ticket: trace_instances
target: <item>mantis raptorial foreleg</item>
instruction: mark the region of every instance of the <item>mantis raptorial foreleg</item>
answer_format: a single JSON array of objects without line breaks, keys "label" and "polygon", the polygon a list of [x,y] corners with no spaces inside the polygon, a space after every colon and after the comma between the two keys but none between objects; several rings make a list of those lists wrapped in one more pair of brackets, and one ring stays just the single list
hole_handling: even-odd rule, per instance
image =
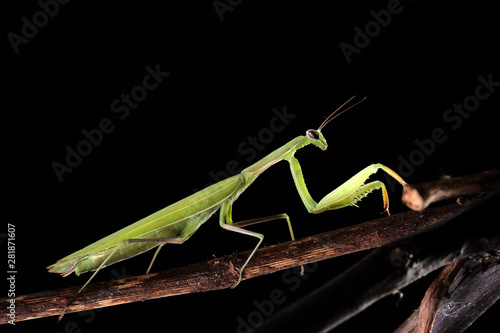
[{"label": "mantis raptorial foreleg", "polygon": [[386,172],[404,186],[407,184],[399,175],[389,168],[381,164],[373,164],[365,168],[352,177],[347,181],[324,197],[319,203],[315,202],[310,195],[305,183],[299,162],[293,155],[288,159],[291,171],[296,187],[303,202],[310,213],[317,214],[325,211],[339,209],[348,206],[355,206],[358,201],[374,190],[381,188],[384,202],[384,210],[389,213],[389,205],[388,194],[385,186],[381,181],[376,181],[366,184],[365,183],[369,177],[380,169]]}]

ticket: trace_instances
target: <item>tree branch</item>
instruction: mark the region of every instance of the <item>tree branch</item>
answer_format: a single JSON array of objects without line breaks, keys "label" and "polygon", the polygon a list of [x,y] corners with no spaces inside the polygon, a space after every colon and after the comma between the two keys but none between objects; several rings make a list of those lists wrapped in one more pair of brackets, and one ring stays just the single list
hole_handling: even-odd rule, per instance
[{"label": "tree branch", "polygon": [[[451,205],[422,212],[406,212],[334,231],[264,248],[259,249],[244,271],[244,280],[314,262],[358,251],[374,248],[443,220],[459,209],[459,205]],[[94,283],[88,286],[68,308],[67,313],[80,311],[176,295],[230,288],[238,278],[237,268],[241,266],[251,251],[247,251],[237,255],[232,255],[201,263],[151,274],[107,282]],[[16,297],[16,321],[60,315],[63,309],[81,287],[73,287],[59,290],[42,292]],[[1,307],[0,323],[6,323],[9,319],[5,307]],[[4,305],[8,299],[0,299]]]},{"label": "tree branch", "polygon": [[404,187],[402,199],[403,203],[413,210],[420,211],[428,207],[431,203],[446,199],[459,197],[465,195],[476,195],[484,193],[500,193],[500,171],[487,171],[479,174],[450,178],[438,181],[430,182],[414,185],[409,185]]}]

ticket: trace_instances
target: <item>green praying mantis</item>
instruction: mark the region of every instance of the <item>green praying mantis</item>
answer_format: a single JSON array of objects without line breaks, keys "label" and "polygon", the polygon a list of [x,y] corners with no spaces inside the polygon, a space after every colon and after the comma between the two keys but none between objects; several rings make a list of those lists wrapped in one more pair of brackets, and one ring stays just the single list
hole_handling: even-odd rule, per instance
[{"label": "green praying mantis", "polygon": [[291,223],[287,214],[280,214],[238,222],[232,221],[232,205],[247,188],[256,180],[259,175],[278,162],[285,160],[289,163],[294,183],[302,201],[309,213],[316,214],[349,206],[356,206],[357,202],[374,190],[381,189],[385,211],[389,213],[389,204],[388,195],[385,185],[379,181],[366,182],[371,175],[381,169],[405,186],[406,182],[395,172],[382,164],[373,164],[365,168],[317,202],[312,198],[306,186],[299,162],[294,156],[297,150],[311,144],[325,151],[327,147],[327,143],[321,131],[331,121],[363,100],[343,109],[355,96],[353,96],[332,113],[316,130],[312,129],[306,131],[305,135],[296,137],[281,147],[275,150],[257,162],[242,170],[240,174],[232,176],[195,193],[114,233],[95,242],[80,250],[61,259],[54,264],[47,267],[51,273],[59,273],[65,277],[74,272],[77,275],[91,271],[95,271],[75,297],[81,292],[102,268],[158,247],[146,272],[148,274],[161,248],[166,244],[182,244],[192,236],[204,222],[208,220],[216,211],[220,210],[219,224],[226,230],[258,238],[258,243],[239,270],[239,278],[233,287],[240,283],[245,268],[264,239],[264,235],[243,228],[255,224],[280,219],[286,220],[292,240],[295,240]]}]

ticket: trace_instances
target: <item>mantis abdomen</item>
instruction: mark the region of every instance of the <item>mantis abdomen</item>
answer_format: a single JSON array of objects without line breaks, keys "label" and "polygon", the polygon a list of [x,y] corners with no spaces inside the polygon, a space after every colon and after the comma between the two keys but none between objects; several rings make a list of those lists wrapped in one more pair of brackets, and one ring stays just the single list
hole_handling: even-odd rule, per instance
[{"label": "mantis abdomen", "polygon": [[68,256],[61,259],[56,263],[48,267],[50,272],[67,276],[73,272],[77,275],[113,264],[150,250],[162,244],[171,243],[181,243],[188,239],[212,214],[220,208],[221,204],[233,196],[237,196],[242,184],[242,176],[233,176],[196,193],[126,227]]}]

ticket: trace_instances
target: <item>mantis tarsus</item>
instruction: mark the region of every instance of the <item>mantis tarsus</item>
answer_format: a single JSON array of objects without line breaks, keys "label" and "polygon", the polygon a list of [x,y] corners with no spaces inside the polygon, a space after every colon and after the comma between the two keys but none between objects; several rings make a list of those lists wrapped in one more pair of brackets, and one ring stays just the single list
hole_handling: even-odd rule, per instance
[{"label": "mantis tarsus", "polygon": [[244,269],[264,239],[264,235],[242,228],[250,225],[283,218],[287,221],[292,240],[295,239],[289,217],[285,214],[281,214],[234,223],[232,219],[232,204],[255,180],[259,175],[273,165],[282,160],[288,161],[296,188],[308,212],[315,214],[348,206],[356,206],[357,202],[374,190],[381,189],[384,203],[384,209],[388,212],[389,203],[387,190],[382,182],[376,181],[365,184],[370,175],[381,169],[393,177],[404,186],[405,182],[398,174],[382,164],[373,164],[365,168],[327,195],[317,203],[311,196],[306,186],[299,162],[294,156],[295,152],[301,148],[311,144],[323,150],[327,150],[327,143],[321,131],[328,123],[341,114],[362,101],[342,110],[355,96],[353,96],[330,115],[317,130],[311,129],[306,131],[306,134],[295,138],[245,169],[239,174],[228,178],[206,188],[126,227],[60,260],[55,264],[48,266],[49,272],[56,273],[67,276],[73,272],[77,275],[90,271],[95,271],[78,293],[79,294],[102,268],[158,247],[148,268],[146,274],[150,271],[153,263],[163,245],[168,244],[183,244],[213,214],[220,209],[219,223],[224,229],[258,238],[258,243],[239,270],[239,278],[233,287],[241,281]]}]

